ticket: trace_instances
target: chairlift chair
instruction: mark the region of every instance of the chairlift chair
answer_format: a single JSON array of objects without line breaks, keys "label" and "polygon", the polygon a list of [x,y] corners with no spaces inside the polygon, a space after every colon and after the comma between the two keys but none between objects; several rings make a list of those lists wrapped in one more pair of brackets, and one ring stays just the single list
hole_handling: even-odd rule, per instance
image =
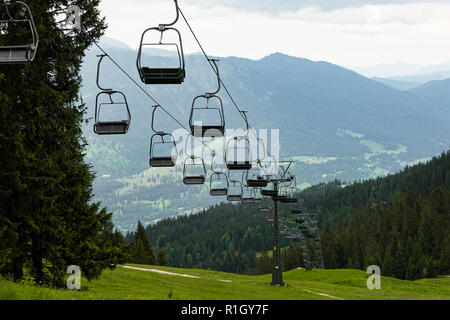
[{"label": "chairlift chair", "polygon": [[[228,190],[229,186],[228,179],[226,174],[221,172],[213,172],[210,177],[210,195],[213,196],[225,196],[228,194]],[[219,187],[214,185],[214,183],[218,183],[220,184]],[[217,180],[214,182],[214,176]]]},{"label": "chairlift chair", "polygon": [[242,185],[239,181],[233,180],[234,181],[230,181],[230,187],[228,191],[227,199],[228,201],[237,202],[241,202],[243,198],[243,189]]},{"label": "chairlift chair", "polygon": [[258,168],[260,163],[261,162],[257,161],[258,167],[253,167],[250,169],[246,171],[246,181],[248,186],[251,187],[256,187],[260,188],[262,187],[266,187],[268,183],[268,178],[263,175],[261,171],[262,171],[262,168]]},{"label": "chairlift chair", "polygon": [[210,177],[210,195],[213,196],[225,196],[228,194],[229,184],[229,180],[226,173],[219,169],[215,169],[214,166],[214,158],[216,155],[215,151],[213,150],[211,154],[211,169],[212,173]]},{"label": "chairlift chair", "polygon": [[295,192],[297,187],[296,179],[295,175],[291,175],[291,185],[286,186],[283,188],[282,189],[282,193],[285,197],[284,198],[280,200],[280,202],[285,203],[297,203],[298,199],[294,197]]},{"label": "chairlift chair", "polygon": [[261,207],[259,208],[260,212],[272,212],[272,207]]},{"label": "chairlift chair", "polygon": [[[206,170],[203,158],[192,156],[186,158],[184,163],[183,174],[183,183],[187,185],[199,185],[204,184],[206,177]],[[193,173],[193,174],[189,172],[189,168],[195,168],[200,169],[200,173]]]},{"label": "chairlift chair", "polygon": [[[151,137],[150,144],[150,158],[149,163],[151,167],[174,167],[176,164],[177,155],[176,150],[176,144],[174,138],[171,134],[162,132],[160,133],[156,133]],[[156,151],[159,147],[163,145],[168,145],[172,146],[175,151],[175,154],[171,153],[172,154],[165,154],[159,155]],[[168,137],[171,138],[165,141],[164,137]],[[161,138],[158,142],[157,138]]]},{"label": "chairlift chair", "polygon": [[178,154],[176,146],[175,140],[172,134],[161,131],[157,131],[154,127],[155,121],[155,115],[156,111],[160,106],[155,104],[152,114],[152,120],[151,127],[154,133],[150,140],[150,156],[149,165],[152,167],[174,167],[176,164]]},{"label": "chairlift chair", "polygon": [[[36,55],[39,42],[39,37],[37,31],[30,8],[28,5],[21,1],[7,0],[1,0],[2,4],[4,7],[8,19],[0,19],[0,64],[19,64],[32,62]],[[14,29],[18,24],[26,24],[30,31],[30,36],[28,40],[32,41],[22,41],[22,43],[17,43],[10,45],[5,45],[2,40],[10,36],[9,32]],[[24,9],[27,17],[23,19],[14,19],[11,14],[10,11],[11,6],[16,4],[20,6]],[[14,34],[14,31],[12,31],[12,37],[17,39],[18,34]]]},{"label": "chairlift chair", "polygon": [[292,209],[291,212],[293,214],[300,214],[303,212],[299,209]]},{"label": "chairlift chair", "polygon": [[278,195],[278,191],[272,188],[273,189],[263,189],[261,190],[261,194],[264,196],[273,197]]},{"label": "chairlift chair", "polygon": [[[229,170],[248,170],[252,168],[251,154],[250,149],[250,141],[246,136],[242,136],[238,137],[236,136],[229,140],[227,144],[226,154],[225,152],[226,165]],[[240,146],[235,148],[230,148],[230,143],[232,143],[236,146],[239,142],[244,143],[244,147]],[[233,158],[230,157],[230,152],[238,152],[240,151],[245,154],[243,158],[241,154],[233,154]]]},{"label": "chairlift chair", "polygon": [[[97,68],[97,86],[102,91],[98,93],[96,97],[95,114],[94,132],[99,135],[127,134],[131,120],[131,115],[126,96],[122,92],[111,89],[106,89],[100,86],[99,82],[100,66],[102,61],[106,55],[105,54],[97,56],[100,57]],[[115,107],[124,108],[127,114],[127,118],[123,120],[102,120],[102,114],[105,107]],[[107,97],[107,100],[103,100],[102,97]]]},{"label": "chairlift chair", "polygon": [[[252,156],[250,146],[250,142],[247,136],[248,135],[249,127],[248,120],[246,115],[247,111],[240,111],[241,114],[245,121],[246,125],[246,134],[242,136],[236,136],[228,140],[226,147],[225,155],[226,165],[229,170],[250,170],[252,167]],[[245,155],[242,158],[242,154],[238,154],[241,152]],[[230,152],[233,152],[231,158],[230,156]],[[243,146],[239,145],[240,143],[245,145]]]},{"label": "chairlift chair", "polygon": [[[184,81],[185,75],[185,62],[182,41],[181,34],[177,29],[172,27],[179,19],[179,9],[177,0],[174,0],[176,8],[176,16],[175,21],[169,24],[161,24],[157,27],[147,28],[142,34],[136,64],[141,80],[146,84],[180,84]],[[179,66],[175,68],[155,68],[142,65],[142,51],[144,47],[151,46],[166,46],[170,45],[175,47],[177,52],[179,62]],[[170,30],[174,31],[178,37],[178,43],[162,43],[164,32],[169,31]],[[162,33],[161,35],[159,43],[145,43],[145,37],[148,32],[154,32],[154,31]]]},{"label": "chairlift chair", "polygon": [[[225,122],[223,104],[222,99],[217,94],[220,90],[220,84],[221,86],[219,71],[218,67],[216,63],[217,59],[207,59],[214,64],[218,81],[218,89],[211,93],[206,93],[203,95],[197,96],[193,101],[189,121],[191,132],[194,137],[223,137],[225,132]],[[208,116],[214,113],[219,122],[214,123],[209,119],[196,119],[201,115]],[[218,105],[216,106],[211,106],[209,102],[213,100],[217,101]],[[206,106],[198,106],[197,101],[204,101]],[[203,122],[206,121],[206,124]]]},{"label": "chairlift chair", "polygon": [[253,190],[246,186],[243,192],[243,197],[242,202],[245,203],[254,203],[254,199],[255,199],[254,195]]}]

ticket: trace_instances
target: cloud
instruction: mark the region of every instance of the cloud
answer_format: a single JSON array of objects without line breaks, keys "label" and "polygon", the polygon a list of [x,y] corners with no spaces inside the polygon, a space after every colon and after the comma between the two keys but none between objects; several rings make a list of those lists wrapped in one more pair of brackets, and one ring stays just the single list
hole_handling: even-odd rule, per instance
[{"label": "cloud", "polygon": [[355,7],[360,7],[366,5],[400,4],[423,3],[445,3],[447,0],[275,0],[207,0],[190,0],[185,2],[181,0],[179,3],[181,8],[185,4],[202,6],[207,8],[213,6],[231,7],[230,8],[243,10],[251,12],[262,12],[276,14],[291,13],[307,7],[316,7],[323,11],[331,11],[344,8]]},{"label": "cloud", "polygon": [[[288,4],[298,5],[299,1],[279,0],[270,2],[271,6],[279,5],[277,13],[259,11],[267,1],[244,0],[245,4],[236,2],[236,8],[231,6],[234,0],[179,0],[181,8],[191,24],[208,54],[215,56],[236,56],[254,59],[259,59],[273,52],[280,52],[313,60],[325,60],[341,65],[363,66],[401,61],[417,64],[433,64],[443,61],[447,61],[450,50],[450,42],[445,41],[450,25],[450,1],[441,2],[430,0],[426,2],[393,0],[361,1],[346,1],[360,6],[325,10],[310,6],[297,11],[295,6],[289,8]],[[109,27],[107,31],[108,36],[123,41],[136,50],[139,43],[141,32],[150,26],[155,26],[159,23],[172,21],[174,17],[173,0],[128,0],[127,6],[121,5],[123,0],[101,1],[102,14],[106,16]],[[183,37],[183,45],[186,53],[198,52],[199,48],[182,18],[177,25]],[[322,0],[302,0],[302,3],[326,3]],[[252,8],[252,4],[258,11],[242,10],[237,7]],[[374,6],[373,2],[385,4]]]}]

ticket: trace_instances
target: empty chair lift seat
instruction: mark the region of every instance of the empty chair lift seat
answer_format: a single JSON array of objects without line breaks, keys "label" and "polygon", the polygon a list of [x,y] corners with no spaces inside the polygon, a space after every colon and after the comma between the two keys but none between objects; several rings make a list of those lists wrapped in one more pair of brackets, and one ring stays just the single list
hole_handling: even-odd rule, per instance
[{"label": "empty chair lift seat", "polygon": [[255,179],[248,179],[247,181],[247,185],[250,187],[266,187],[268,183],[268,180],[260,176],[259,176]]},{"label": "empty chair lift seat", "polygon": [[252,165],[250,161],[236,162],[238,161],[227,161],[226,165],[229,170],[247,170],[251,169]]},{"label": "empty chair lift seat", "polygon": [[238,201],[242,201],[242,195],[228,195],[227,198],[228,201],[233,201],[237,202]]},{"label": "empty chair lift seat", "polygon": [[210,191],[210,195],[215,196],[224,196],[228,194],[228,189],[226,188],[218,188],[216,189],[211,189]]},{"label": "empty chair lift seat", "polygon": [[175,162],[173,158],[171,157],[155,157],[150,159],[150,166],[155,167],[173,167],[175,166]]},{"label": "empty chair lift seat", "polygon": [[224,135],[225,130],[224,126],[220,125],[201,125],[203,126],[197,125],[192,125],[191,127],[191,131],[194,137],[223,137]]},{"label": "empty chair lift seat", "polygon": [[34,58],[36,51],[36,46],[32,44],[26,44],[28,45],[14,46],[8,46],[0,47],[0,62],[7,64],[15,64],[31,62]]},{"label": "empty chair lift seat", "polygon": [[99,135],[123,134],[126,134],[129,128],[129,121],[125,120],[120,121],[100,122],[99,122],[94,125],[94,132]]},{"label": "empty chair lift seat", "polygon": [[265,189],[261,190],[261,194],[264,196],[269,196],[274,197],[272,196],[277,196],[277,191],[273,190],[263,190]]},{"label": "empty chair lift seat", "polygon": [[197,176],[188,176],[183,178],[183,183],[187,185],[197,185],[204,184],[205,180],[206,177],[204,175],[201,175]]},{"label": "empty chair lift seat", "polygon": [[145,84],[179,84],[183,83],[185,76],[185,70],[182,68],[156,68],[142,67],[140,70],[140,74],[141,78]]}]

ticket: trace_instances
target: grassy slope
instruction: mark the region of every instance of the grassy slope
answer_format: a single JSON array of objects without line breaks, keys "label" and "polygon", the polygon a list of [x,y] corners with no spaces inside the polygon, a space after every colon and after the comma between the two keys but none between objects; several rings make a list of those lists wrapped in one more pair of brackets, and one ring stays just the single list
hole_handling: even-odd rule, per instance
[{"label": "grassy slope", "polygon": [[[308,272],[301,270],[294,270],[284,273],[284,279],[288,286],[284,288],[268,286],[272,275],[254,276],[247,276],[204,270],[146,266],[137,267],[159,269],[176,273],[193,275],[201,278],[194,279],[143,271],[119,268],[113,271],[106,271],[99,280],[95,280],[91,282],[82,281],[82,290],[78,292],[33,287],[27,284],[17,284],[7,281],[0,280],[0,299],[75,299],[79,300],[102,299],[112,300],[127,299],[160,299],[169,300],[169,292],[173,293],[171,299],[193,300],[198,299],[212,300],[217,299],[223,300],[238,299],[248,300],[299,299],[400,299],[450,299],[450,278],[426,279],[415,281],[405,281],[383,277],[381,283],[381,290],[367,290],[366,285],[366,280],[368,276],[365,272],[357,270],[316,270]],[[317,293],[327,294],[334,297],[323,296]],[[225,282],[219,280],[228,280],[232,282]]]}]

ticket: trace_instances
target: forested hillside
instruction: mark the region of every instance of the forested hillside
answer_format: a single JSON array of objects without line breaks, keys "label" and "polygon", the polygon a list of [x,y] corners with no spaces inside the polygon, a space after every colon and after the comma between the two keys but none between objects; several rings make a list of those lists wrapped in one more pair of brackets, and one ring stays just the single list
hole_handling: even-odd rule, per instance
[{"label": "forested hillside", "polygon": [[441,186],[433,190],[431,194],[425,198],[413,191],[403,192],[395,196],[390,203],[384,205],[375,202],[366,204],[350,214],[334,228],[326,227],[322,239],[325,263],[328,268],[350,268],[363,269],[370,265],[380,265],[383,275],[404,279],[413,280],[425,277],[433,277],[439,274],[448,274],[450,270],[450,218],[450,191]]},{"label": "forested hillside", "polygon": [[[339,181],[312,187],[300,193],[304,210],[308,212],[317,212],[322,230],[325,266],[331,268],[355,267],[363,268],[370,263],[380,263],[388,274],[401,278],[418,278],[448,271],[448,237],[450,174],[450,151],[432,159],[428,163],[406,168],[398,174],[356,183],[346,187]],[[208,268],[232,272],[249,272],[256,267],[256,253],[272,246],[272,226],[258,210],[259,205],[240,205],[222,204],[196,215],[164,220],[145,229],[153,246],[165,249],[171,266]],[[398,265],[414,265],[417,260],[423,261],[421,270],[399,271]],[[281,216],[289,216],[288,210],[282,208]],[[283,240],[282,247],[288,246],[291,241]],[[369,229],[373,236],[367,237]],[[132,239],[132,233],[127,238]]]}]

